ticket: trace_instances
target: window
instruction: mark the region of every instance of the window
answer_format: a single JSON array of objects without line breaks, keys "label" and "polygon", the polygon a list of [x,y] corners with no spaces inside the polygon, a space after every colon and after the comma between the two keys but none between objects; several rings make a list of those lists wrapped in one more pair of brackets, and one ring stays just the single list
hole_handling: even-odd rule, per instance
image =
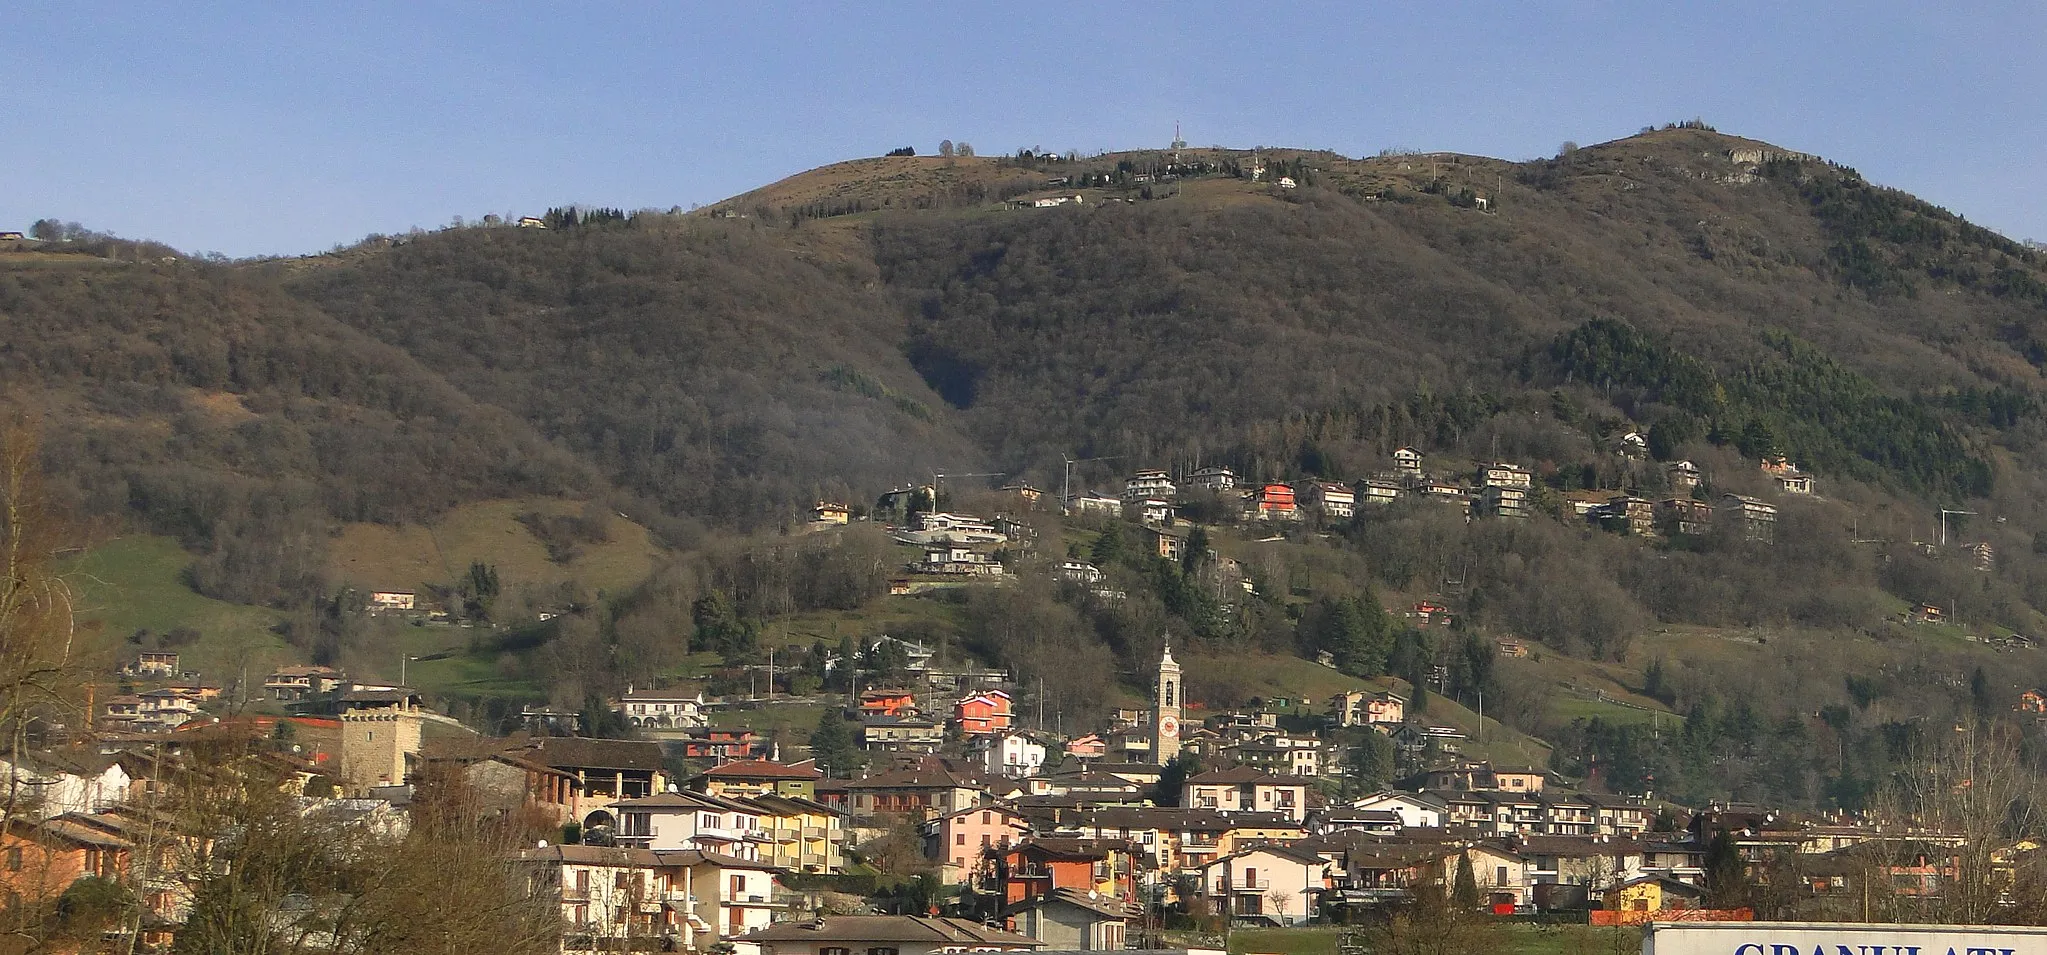
[{"label": "window", "polygon": [[851,955],[850,949],[843,947],[826,947],[819,950],[819,955]]},{"label": "window", "polygon": [[955,846],[962,846],[966,845],[966,833],[962,832],[957,832],[955,838]]},{"label": "window", "polygon": [[1507,866],[1502,865],[1496,867],[1496,874],[1494,884],[1503,886],[1508,884],[1508,870]]},{"label": "window", "polygon": [[729,892],[734,899],[739,899],[744,895],[746,888],[745,876],[742,874],[732,874],[729,879]]},{"label": "window", "polygon": [[618,890],[625,890],[628,886],[629,874],[625,872],[616,872],[614,878],[614,888]]},{"label": "window", "polygon": [[880,946],[867,948],[866,955],[899,955],[899,951],[896,947]]}]

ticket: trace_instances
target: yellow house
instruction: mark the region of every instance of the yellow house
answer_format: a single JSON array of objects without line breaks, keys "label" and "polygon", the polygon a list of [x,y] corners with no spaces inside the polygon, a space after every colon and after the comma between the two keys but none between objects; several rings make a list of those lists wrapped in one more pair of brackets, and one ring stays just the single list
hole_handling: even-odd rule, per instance
[{"label": "yellow house", "polygon": [[802,797],[763,793],[742,800],[760,813],[761,834],[768,840],[760,846],[761,859],[778,867],[801,873],[837,874],[843,871],[846,836],[842,814],[837,810]]},{"label": "yellow house", "polygon": [[1701,888],[1661,875],[1644,875],[1628,881],[1609,892],[1605,901],[1605,908],[1626,912],[1652,912],[1699,908],[1703,895]]}]

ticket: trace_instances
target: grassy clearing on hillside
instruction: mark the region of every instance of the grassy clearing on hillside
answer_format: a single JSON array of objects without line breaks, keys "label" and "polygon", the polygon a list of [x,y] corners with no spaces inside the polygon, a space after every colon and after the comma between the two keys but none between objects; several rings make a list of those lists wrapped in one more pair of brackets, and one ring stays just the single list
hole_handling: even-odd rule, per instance
[{"label": "grassy clearing on hillside", "polygon": [[832,707],[829,703],[805,701],[789,701],[763,704],[757,708],[720,710],[713,713],[710,720],[712,727],[747,728],[769,738],[778,738],[790,743],[806,743],[818,724],[822,714]]},{"label": "grassy clearing on hillside", "polygon": [[1597,718],[1609,723],[1624,724],[1654,724],[1669,729],[1681,726],[1683,721],[1680,716],[1663,711],[1645,711],[1611,702],[1560,694],[1553,700],[1549,711],[1556,718],[1565,721]]},{"label": "grassy clearing on hillside", "polygon": [[191,558],[173,540],[156,535],[119,538],[91,549],[64,569],[77,594],[80,625],[93,631],[86,645],[110,665],[131,652],[127,637],[140,628],[162,633],[182,627],[199,631],[200,637],[193,644],[178,648],[184,668],[200,672],[205,679],[223,683],[237,676],[245,663],[258,680],[267,667],[292,659],[294,654],[270,628],[281,618],[272,610],[217,601],[192,591],[182,576]]},{"label": "grassy clearing on hillside", "polygon": [[772,619],[763,626],[761,637],[764,645],[807,649],[820,640],[835,652],[844,636],[872,639],[886,633],[931,626],[953,629],[959,625],[959,606],[950,602],[918,596],[885,596],[876,598],[856,610],[805,612]]},{"label": "grassy clearing on hillside", "polygon": [[495,565],[504,587],[552,588],[572,579],[595,591],[618,591],[642,581],[651,573],[663,554],[645,528],[614,515],[609,542],[583,545],[581,554],[565,565],[550,561],[546,547],[517,518],[531,511],[553,516],[576,514],[583,504],[559,499],[526,498],[486,501],[458,507],[430,525],[349,524],[329,544],[328,572],[333,579],[365,589],[421,590],[428,584],[448,584],[463,575],[474,560]]}]

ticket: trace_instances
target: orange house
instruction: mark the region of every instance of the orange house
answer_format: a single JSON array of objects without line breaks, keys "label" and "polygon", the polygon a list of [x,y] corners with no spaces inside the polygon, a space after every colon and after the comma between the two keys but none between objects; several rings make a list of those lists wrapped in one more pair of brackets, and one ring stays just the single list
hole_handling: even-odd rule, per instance
[{"label": "orange house", "polygon": [[1270,483],[1262,486],[1255,494],[1255,518],[1262,520],[1297,520],[1298,514],[1294,489],[1289,485],[1281,483]]},{"label": "orange house", "polygon": [[886,689],[863,691],[860,706],[861,716],[878,716],[901,717],[913,714],[916,708],[914,695],[906,690]]},{"label": "orange house", "polygon": [[1009,694],[999,690],[989,690],[974,694],[954,703],[954,719],[966,735],[979,735],[1006,732],[1013,727],[1013,704]]},{"label": "orange house", "polygon": [[1075,837],[1035,837],[1012,846],[989,850],[995,878],[1001,882],[1005,903],[1013,905],[1050,896],[1057,889],[1068,889],[1123,901],[1135,901],[1135,850],[1128,841]]},{"label": "orange house", "polygon": [[17,819],[0,833],[0,895],[35,902],[55,900],[74,882],[89,875],[118,880],[126,875],[133,846],[126,840],[76,821],[60,817],[33,823]]}]

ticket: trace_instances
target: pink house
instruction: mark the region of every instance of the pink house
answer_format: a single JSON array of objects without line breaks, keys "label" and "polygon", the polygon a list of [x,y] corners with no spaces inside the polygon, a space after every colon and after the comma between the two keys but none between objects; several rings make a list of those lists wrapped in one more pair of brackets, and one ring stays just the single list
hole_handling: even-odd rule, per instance
[{"label": "pink house", "polygon": [[969,881],[985,849],[1006,847],[1022,841],[1029,828],[1020,815],[1000,805],[987,804],[952,813],[929,820],[923,826],[926,856],[940,864],[941,880],[948,884],[959,884]]},{"label": "pink house", "polygon": [[1107,750],[1106,742],[1099,735],[1089,734],[1069,741],[1065,748],[1066,754],[1077,759],[1099,759],[1105,757]]}]

